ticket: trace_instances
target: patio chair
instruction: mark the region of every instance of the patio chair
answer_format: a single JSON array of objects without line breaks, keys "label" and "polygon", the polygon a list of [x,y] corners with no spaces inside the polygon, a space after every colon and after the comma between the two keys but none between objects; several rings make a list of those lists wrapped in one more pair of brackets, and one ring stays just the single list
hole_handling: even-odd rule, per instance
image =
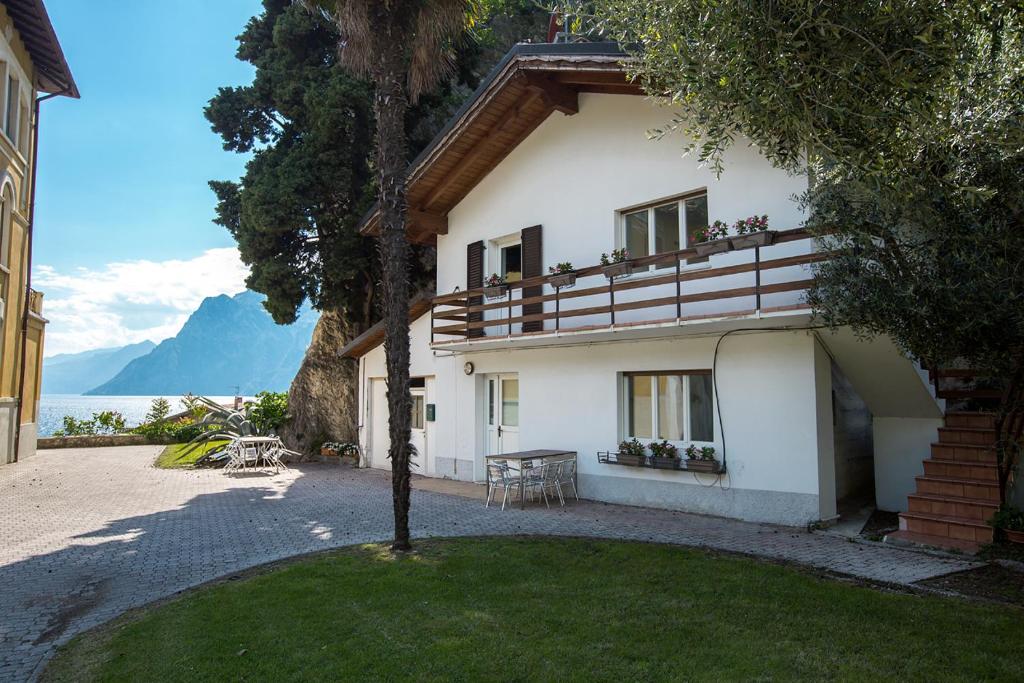
[{"label": "patio chair", "polygon": [[559,486],[560,488],[566,485],[570,485],[575,498],[578,502],[579,498],[576,486],[576,462],[575,458],[572,458],[561,461],[561,467],[559,473]]},{"label": "patio chair", "polygon": [[507,463],[503,462],[493,462],[487,464],[487,484],[488,488],[485,507],[488,507],[493,498],[495,490],[499,487],[503,489],[503,497],[501,510],[504,510],[508,499],[510,490],[516,484],[510,475]]},{"label": "patio chair", "polygon": [[548,493],[551,492],[558,497],[560,504],[564,506],[564,500],[561,493],[559,481],[559,474],[561,467],[561,462],[550,462],[529,468],[524,474],[526,491],[531,492],[536,489],[540,494],[546,506],[550,508],[550,503]]}]

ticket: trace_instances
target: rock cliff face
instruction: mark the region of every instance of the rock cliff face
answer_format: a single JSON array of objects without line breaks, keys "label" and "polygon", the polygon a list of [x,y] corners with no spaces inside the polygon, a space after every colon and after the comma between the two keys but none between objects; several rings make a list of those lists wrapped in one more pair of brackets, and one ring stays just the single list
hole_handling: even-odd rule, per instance
[{"label": "rock cliff face", "polygon": [[205,299],[176,336],[162,342],[148,354],[132,361],[110,380],[85,393],[89,395],[166,395],[181,394],[232,395],[237,391],[249,396],[263,390],[284,392],[294,378],[310,340],[317,317],[316,311],[305,307],[294,324],[285,326],[275,324],[262,304],[264,296],[251,291],[246,291],[232,297],[222,295]]},{"label": "rock cliff face", "polygon": [[358,364],[356,360],[340,358],[339,350],[360,332],[335,311],[325,311],[321,315],[300,368],[289,389],[289,409],[291,419],[280,432],[288,447],[307,455],[313,455],[323,441],[354,442],[358,439]]}]

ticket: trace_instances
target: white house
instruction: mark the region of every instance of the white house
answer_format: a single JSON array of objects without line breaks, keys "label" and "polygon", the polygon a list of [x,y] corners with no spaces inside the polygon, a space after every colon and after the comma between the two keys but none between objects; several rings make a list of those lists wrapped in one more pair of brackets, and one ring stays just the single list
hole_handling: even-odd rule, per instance
[{"label": "white house", "polygon": [[[623,54],[612,44],[546,44],[516,46],[409,170],[409,237],[437,247],[437,298],[413,303],[411,326],[415,471],[428,476],[485,481],[485,455],[532,449],[565,449],[578,453],[579,491],[584,498],[795,525],[836,519],[842,500],[874,497],[882,509],[907,511],[943,417],[943,405],[923,370],[884,340],[863,342],[847,331],[833,334],[816,326],[803,299],[813,261],[824,257],[800,227],[803,215],[795,197],[807,188],[807,178],[776,170],[753,148],[738,142],[729,152],[721,177],[681,153],[682,139],[652,139],[648,132],[668,122],[673,113],[648,99],[624,77]],[[389,469],[384,353],[378,326],[341,351],[360,362],[360,441],[369,466]],[[633,436],[644,443],[665,439],[679,447],[713,445],[725,471],[715,474],[625,466],[598,456]],[[700,257],[690,247],[694,231],[717,219],[729,222],[764,213],[779,236],[775,244]],[[602,253],[625,247],[634,263],[632,275],[609,280],[598,265]],[[547,267],[569,260],[578,275],[573,288],[553,288]],[[904,518],[911,532],[937,534],[931,508]],[[509,285],[501,297],[482,297],[482,279],[495,272]],[[380,217],[374,212],[364,220],[364,232],[375,232]]]}]

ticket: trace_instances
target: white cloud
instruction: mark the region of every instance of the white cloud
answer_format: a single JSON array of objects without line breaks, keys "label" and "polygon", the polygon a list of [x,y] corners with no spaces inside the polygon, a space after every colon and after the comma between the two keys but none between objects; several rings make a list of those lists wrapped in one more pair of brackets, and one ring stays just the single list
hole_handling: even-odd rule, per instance
[{"label": "white cloud", "polygon": [[142,260],[110,263],[100,270],[78,268],[67,274],[46,265],[37,266],[33,276],[33,287],[45,292],[44,315],[50,322],[46,330],[45,356],[136,343],[147,339],[157,342],[175,335],[204,298],[221,294],[234,294],[243,290],[248,272],[235,248],[210,249],[194,259],[158,261]]}]

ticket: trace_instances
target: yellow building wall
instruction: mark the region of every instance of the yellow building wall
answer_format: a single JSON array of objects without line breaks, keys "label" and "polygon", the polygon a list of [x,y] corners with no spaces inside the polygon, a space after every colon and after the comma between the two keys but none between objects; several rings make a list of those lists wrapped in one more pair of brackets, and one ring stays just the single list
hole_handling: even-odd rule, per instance
[{"label": "yellow building wall", "polygon": [[[0,130],[0,229],[0,251],[5,252],[7,267],[3,268],[0,258],[0,296],[4,301],[3,319],[0,323],[0,464],[13,461],[13,433],[21,368],[22,338],[22,323],[25,313],[28,258],[28,222],[31,175],[30,160],[34,126],[31,120],[34,76],[31,61],[5,9],[0,5],[0,92],[0,129],[3,120],[6,98],[6,74],[14,75],[22,85],[18,103],[19,131],[13,140]],[[29,314],[29,325],[25,348],[25,379],[22,400],[21,425],[32,425],[37,419],[45,324],[40,306],[35,312]],[[20,445],[21,454],[35,452],[35,432],[34,428],[22,431],[24,441],[32,441]]]}]

